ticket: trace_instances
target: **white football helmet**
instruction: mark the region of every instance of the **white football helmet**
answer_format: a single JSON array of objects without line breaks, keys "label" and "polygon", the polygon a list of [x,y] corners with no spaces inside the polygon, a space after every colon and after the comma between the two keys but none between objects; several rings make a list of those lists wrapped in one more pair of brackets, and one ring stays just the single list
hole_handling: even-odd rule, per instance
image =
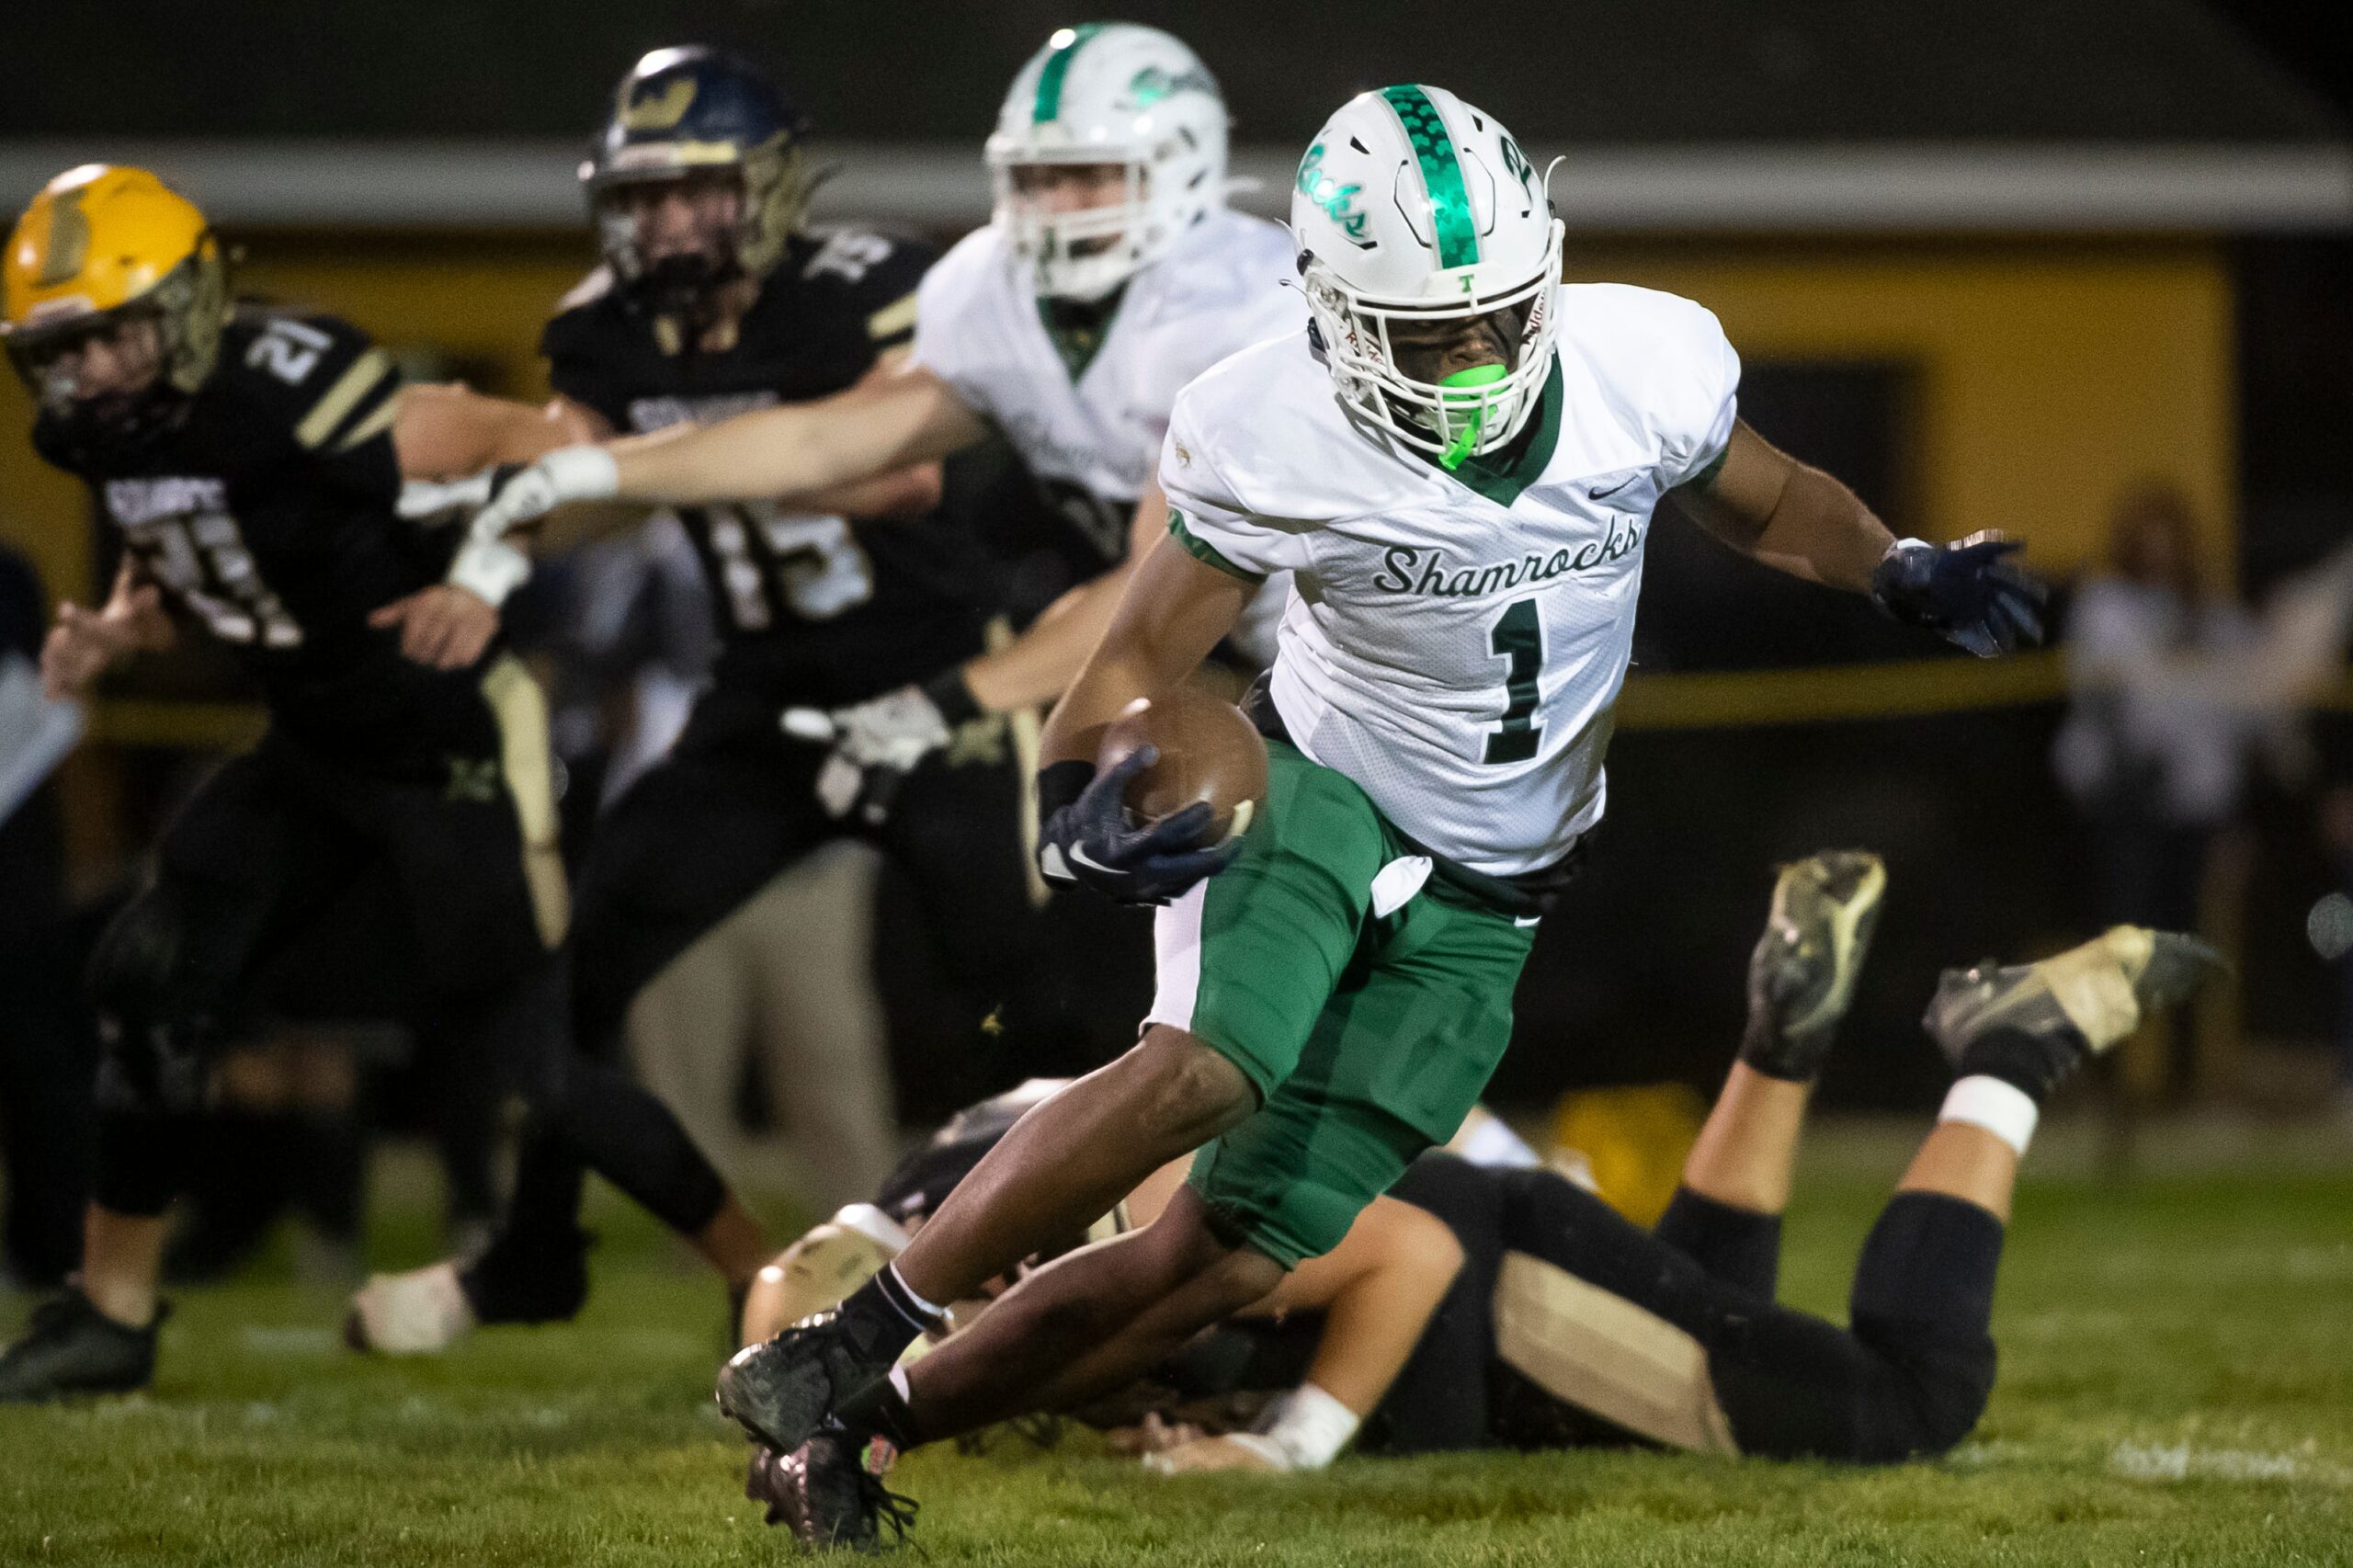
[{"label": "white football helmet", "polygon": [[[1492,118],[1441,88],[1404,84],[1359,95],[1329,119],[1301,163],[1291,203],[1291,227],[1301,248],[1303,282],[1318,338],[1343,400],[1405,442],[1451,466],[1509,443],[1537,409],[1552,366],[1563,225],[1552,217],[1543,180],[1508,131]],[[1400,369],[1391,342],[1391,323],[1457,319],[1509,311],[1506,340],[1518,346],[1511,364],[1466,369],[1439,382],[1412,378]]]},{"label": "white football helmet", "polygon": [[[1160,29],[1127,23],[1094,23],[1058,30],[1015,78],[984,150],[995,187],[995,222],[1005,232],[1041,297],[1098,300],[1170,248],[1188,225],[1225,200],[1228,116],[1218,84],[1186,44]],[[1048,212],[1025,200],[1016,189],[1015,169],[1043,164],[1119,164],[1126,168],[1123,199],[1076,212]]]}]

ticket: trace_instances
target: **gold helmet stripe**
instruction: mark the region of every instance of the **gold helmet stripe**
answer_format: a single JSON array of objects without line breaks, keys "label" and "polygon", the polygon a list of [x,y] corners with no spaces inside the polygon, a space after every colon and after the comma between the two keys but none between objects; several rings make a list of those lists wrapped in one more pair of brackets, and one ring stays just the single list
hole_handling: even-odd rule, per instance
[{"label": "gold helmet stripe", "polygon": [[50,222],[42,256],[42,264],[34,286],[45,289],[69,283],[80,276],[86,260],[90,236],[89,223],[82,206],[85,187],[76,187],[59,193],[51,204]]}]

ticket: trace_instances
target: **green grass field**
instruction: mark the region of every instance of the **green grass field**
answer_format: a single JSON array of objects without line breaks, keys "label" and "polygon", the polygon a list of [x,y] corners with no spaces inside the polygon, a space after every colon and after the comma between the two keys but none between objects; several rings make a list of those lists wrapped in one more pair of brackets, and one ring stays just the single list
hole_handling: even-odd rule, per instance
[{"label": "green grass field", "polygon": [[[2257,1147],[2251,1169],[2150,1177],[2126,1187],[2063,1173],[2033,1181],[2022,1194],[1999,1297],[2000,1382],[1978,1435],[1948,1461],[1869,1472],[1628,1452],[1347,1461],[1314,1480],[1153,1479],[1075,1439],[1049,1453],[1004,1437],[984,1459],[926,1452],[906,1461],[896,1481],[925,1505],[915,1539],[925,1563],[2080,1563],[2353,1562],[2353,1163],[2343,1154],[2284,1161]],[[256,1282],[183,1295],[154,1394],[54,1410],[0,1409],[0,1564],[463,1563],[468,1564],[754,1563],[790,1555],[739,1494],[743,1449],[708,1398],[721,1338],[718,1294],[609,1198],[600,1202],[599,1295],[576,1325],[488,1334],[438,1362],[361,1361],[335,1343],[336,1299],[266,1269]],[[1881,1135],[1833,1136],[1791,1212],[1784,1290],[1795,1303],[1839,1313],[1848,1268],[1902,1152]],[[384,1262],[421,1262],[429,1245],[421,1205],[387,1200],[378,1236]],[[0,1302],[0,1326],[12,1333],[23,1306]]]}]

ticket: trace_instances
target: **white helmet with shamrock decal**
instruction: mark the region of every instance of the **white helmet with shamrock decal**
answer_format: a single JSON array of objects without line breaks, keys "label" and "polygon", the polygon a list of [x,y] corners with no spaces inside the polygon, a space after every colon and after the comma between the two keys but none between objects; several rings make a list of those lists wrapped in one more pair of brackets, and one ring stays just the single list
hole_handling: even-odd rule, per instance
[{"label": "white helmet with shamrock decal", "polygon": [[[1552,216],[1543,180],[1508,131],[1492,118],[1442,88],[1405,84],[1359,95],[1329,119],[1300,165],[1290,209],[1306,291],[1318,338],[1343,400],[1404,441],[1453,464],[1509,443],[1535,412],[1551,369],[1563,226]],[[1398,366],[1389,328],[1401,318],[1424,323],[1508,311],[1505,341],[1518,346],[1509,364],[1464,370],[1439,382],[1408,377]]]},{"label": "white helmet with shamrock decal", "polygon": [[[1215,79],[1185,43],[1157,28],[1125,23],[1093,23],[1058,30],[1016,77],[984,151],[996,187],[995,216],[1042,297],[1099,299],[1168,250],[1191,222],[1225,201],[1228,115]],[[1028,165],[1112,164],[1125,166],[1124,196],[1118,201],[1073,212],[1052,212],[1021,199],[1014,172]]]}]

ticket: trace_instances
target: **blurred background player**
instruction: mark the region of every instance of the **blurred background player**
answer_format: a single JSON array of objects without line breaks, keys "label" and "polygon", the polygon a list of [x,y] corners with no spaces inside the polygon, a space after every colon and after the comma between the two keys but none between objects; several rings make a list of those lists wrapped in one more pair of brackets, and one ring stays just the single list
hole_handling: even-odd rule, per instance
[{"label": "blurred background player", "polygon": [[105,608],[63,607],[42,651],[41,676],[52,697],[78,696],[112,664],[174,642],[176,620],[194,621],[234,650],[260,685],[273,722],[264,739],[201,788],[165,832],[153,875],[101,938],[89,978],[103,1037],[96,1178],[78,1287],[37,1311],[28,1334],[0,1356],[0,1399],[143,1386],[153,1374],[164,1209],[177,1186],[216,1050],[263,961],[365,879],[391,884],[392,914],[382,940],[414,970],[422,1014],[456,1048],[496,1059],[544,1106],[563,1035],[560,960],[567,893],[554,849],[543,722],[536,687],[513,660],[494,652],[446,672],[404,660],[382,608],[413,594],[426,606],[451,597],[452,543],[395,515],[404,475],[442,477],[544,450],[565,433],[538,412],[451,389],[404,388],[388,356],[338,319],[232,306],[222,250],[199,210],[143,170],[89,165],[52,179],[15,226],[5,259],[5,324],[9,355],[39,402],[33,441],[47,460],[87,481],[97,510],[121,535],[123,560]]},{"label": "blurred background player", "polygon": [[1213,76],[1184,43],[1154,28],[1111,22],[1060,30],[1015,78],[986,150],[997,193],[992,222],[964,238],[924,279],[915,305],[914,355],[904,368],[815,403],[749,413],[686,436],[556,454],[503,483],[474,526],[485,538],[566,502],[620,500],[695,506],[808,495],[975,446],[995,426],[1051,495],[1092,573],[1008,645],[855,706],[795,714],[794,731],[834,746],[817,784],[830,812],[880,823],[899,780],[975,717],[1025,710],[1057,697],[1102,633],[1135,560],[1165,527],[1165,505],[1153,473],[1177,389],[1231,352],[1299,324],[1290,240],[1279,226],[1227,210],[1227,112]]},{"label": "blurred background player", "polygon": [[[746,966],[848,967],[834,994],[864,988],[865,950],[799,937],[787,956],[774,934],[779,877],[844,830],[818,806],[813,781],[824,753],[782,733],[779,717],[790,704],[846,705],[894,688],[981,651],[980,568],[972,541],[920,517],[940,496],[937,464],[917,464],[779,504],[761,500],[676,511],[706,584],[720,646],[711,678],[667,755],[635,779],[593,827],[574,922],[574,1028],[582,1051],[617,1062],[634,1002],[662,977],[635,1016],[642,1052],[685,1076],[683,1059],[713,1051]],[[562,415],[597,436],[657,431],[874,384],[900,365],[915,326],[916,284],[933,257],[923,246],[861,230],[809,231],[803,117],[772,81],[736,58],[690,46],[652,51],[623,77],[593,157],[582,167],[605,260],[549,322],[542,342]],[[375,1279],[355,1298],[354,1335],[380,1349],[437,1350],[473,1324],[568,1319],[585,1298],[580,1165],[560,1145],[525,1148],[507,1223],[480,1258]],[[921,883],[943,949],[980,977],[1021,972],[1029,926],[1026,866],[1017,835],[1020,778],[1002,744],[927,771],[909,787],[918,809],[889,823],[882,842]],[[801,1022],[798,1033],[823,1054],[778,1092],[801,1096],[831,1181],[870,1183],[892,1157],[888,1081],[870,1007]],[[674,1169],[656,1212],[683,1235],[706,1232],[726,1201],[720,1176],[701,1156]],[[460,642],[412,642],[412,652],[441,665],[472,657],[496,620],[486,603]],[[644,508],[611,506],[572,513],[565,534],[638,526]],[[797,923],[823,932],[857,921]]]}]

